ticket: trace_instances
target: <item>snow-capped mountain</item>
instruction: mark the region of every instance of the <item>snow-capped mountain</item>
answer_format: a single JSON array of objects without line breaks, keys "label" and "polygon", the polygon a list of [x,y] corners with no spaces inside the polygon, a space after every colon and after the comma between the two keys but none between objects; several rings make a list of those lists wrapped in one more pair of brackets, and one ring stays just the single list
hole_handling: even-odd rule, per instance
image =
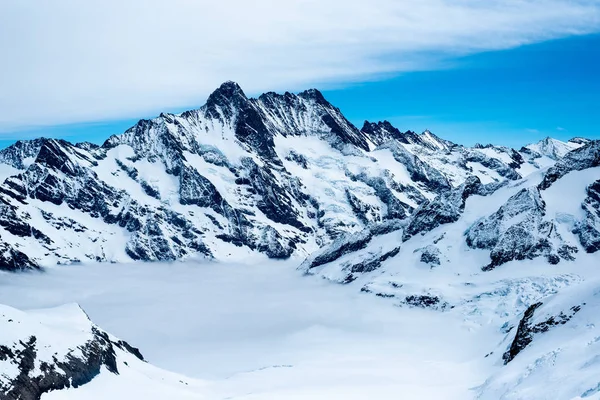
[{"label": "snow-capped mountain", "polygon": [[391,220],[406,220],[416,209],[439,195],[446,195],[474,176],[483,184],[499,185],[526,177],[535,171],[553,164],[568,146],[545,146],[542,154],[489,145],[467,148],[442,139],[427,131],[421,134],[396,130],[389,122],[369,123],[358,130],[314,88],[298,94],[266,93],[255,99],[247,97],[238,85],[228,81],[210,95],[204,107],[179,114],[163,114],[151,120],[142,120],[123,134],[110,137],[102,146],[51,139],[20,141],[0,152],[0,208],[0,268],[11,270],[82,261],[175,260],[189,257],[240,258],[261,254],[272,258],[305,257],[345,233],[356,233],[375,223]]},{"label": "snow-capped mountain", "polygon": [[579,138],[575,138],[567,142],[563,142],[549,137],[547,137],[536,143],[525,146],[521,151],[529,153],[535,157],[545,156],[555,160],[557,160],[565,156],[569,152],[585,144],[586,144],[586,139]]},{"label": "snow-capped mountain", "polygon": [[[598,397],[594,345],[598,337],[595,305],[600,279],[596,270],[600,245],[600,141],[577,138],[564,142],[548,138],[518,150],[490,144],[467,147],[442,139],[431,132],[402,132],[386,121],[368,122],[359,130],[314,88],[297,94],[268,93],[249,99],[237,84],[226,81],[199,109],[142,120],[122,134],[109,137],[102,146],[47,138],[18,142],[0,152],[0,269],[14,271],[71,263],[150,261],[201,258],[232,261],[243,260],[287,259],[304,274],[323,278],[351,291],[404,308],[450,316],[474,330],[489,330],[479,364],[492,372],[474,391],[479,398],[544,398],[549,393],[560,393],[559,398]],[[100,381],[127,388],[140,386],[148,388],[148,396],[198,398],[202,384],[147,365],[138,350],[95,326],[77,306],[26,313],[0,305],[0,393],[17,398],[38,399],[44,393],[69,393],[69,388],[98,386]],[[571,381],[558,385],[556,364],[573,372]]]}]

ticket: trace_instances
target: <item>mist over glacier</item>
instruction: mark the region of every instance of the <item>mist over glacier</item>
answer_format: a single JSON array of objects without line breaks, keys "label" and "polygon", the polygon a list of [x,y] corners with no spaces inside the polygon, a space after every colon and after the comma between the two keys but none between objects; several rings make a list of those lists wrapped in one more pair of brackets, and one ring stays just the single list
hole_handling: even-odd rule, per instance
[{"label": "mist over glacier", "polygon": [[[198,392],[207,398],[366,398],[374,395],[380,398],[396,398],[399,392],[410,398],[448,398],[463,399],[471,395],[468,388],[481,382],[484,377],[479,355],[486,345],[467,323],[451,315],[439,314],[428,310],[399,308],[384,299],[362,294],[351,288],[304,276],[294,269],[294,263],[266,261],[254,265],[196,262],[164,264],[98,264],[50,268],[43,274],[2,275],[0,286],[0,303],[26,309],[56,306],[77,301],[95,323],[115,335],[141,348],[147,361],[156,366],[204,381],[205,386]],[[48,399],[62,399],[60,392],[55,392]]]}]

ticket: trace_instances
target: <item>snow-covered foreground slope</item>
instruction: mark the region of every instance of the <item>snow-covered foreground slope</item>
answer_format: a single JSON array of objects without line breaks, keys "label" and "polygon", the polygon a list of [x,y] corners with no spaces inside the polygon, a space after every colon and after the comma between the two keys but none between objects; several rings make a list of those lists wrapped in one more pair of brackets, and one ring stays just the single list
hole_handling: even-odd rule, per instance
[{"label": "snow-covered foreground slope", "polygon": [[103,331],[91,322],[78,304],[69,304],[60,307],[24,312],[4,305],[0,306],[0,399],[15,400],[60,399],[83,398],[89,399],[126,398],[162,399],[166,397],[174,397],[184,399],[200,399],[199,390],[202,386],[201,382],[189,379],[164,371],[145,363],[139,350]]},{"label": "snow-covered foreground slope", "polygon": [[[460,318],[428,311],[396,308],[389,301],[355,292],[346,287],[299,275],[289,263],[269,263],[257,266],[198,263],[63,266],[49,269],[43,274],[2,275],[0,281],[0,302],[25,309],[77,301],[99,326],[139,347],[149,364],[188,376],[186,383],[199,382],[193,389],[205,399],[330,399],[334,398],[365,399],[369,398],[396,399],[400,393],[403,398],[436,399],[464,399],[474,396],[469,388],[480,384],[487,377],[479,364],[490,343],[480,339]],[[144,398],[146,388],[138,386],[138,373],[149,376],[149,382],[160,376],[159,371],[146,364],[131,364],[129,370],[119,367],[120,375],[104,374],[78,389],[55,392],[41,399],[93,399],[110,397],[116,399]],[[164,386],[147,386],[161,394],[170,385],[166,374]],[[169,398],[178,398],[179,392],[174,392]],[[444,332],[444,339],[440,341],[439,332]]]}]

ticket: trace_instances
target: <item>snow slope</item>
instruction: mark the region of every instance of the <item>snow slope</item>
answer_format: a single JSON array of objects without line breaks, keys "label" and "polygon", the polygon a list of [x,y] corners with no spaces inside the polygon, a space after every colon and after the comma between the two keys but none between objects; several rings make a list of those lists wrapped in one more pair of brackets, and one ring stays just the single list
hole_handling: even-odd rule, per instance
[{"label": "snow slope", "polygon": [[598,380],[600,354],[598,346],[600,335],[598,331],[600,282],[596,279],[575,287],[566,289],[555,295],[545,298],[529,307],[528,312],[515,325],[498,348],[499,355],[508,347],[507,354],[518,353],[512,360],[507,356],[502,359],[508,364],[500,368],[478,388],[478,399],[519,399],[544,398],[567,399],[600,399],[600,386]]},{"label": "snow slope", "polygon": [[161,399],[167,396],[191,399],[201,398],[198,393],[201,383],[156,368],[144,362],[142,356],[137,349],[101,330],[91,322],[76,303],[55,308],[23,312],[7,306],[0,306],[0,399],[62,399],[77,398],[102,399],[108,396],[114,398],[130,398]]}]

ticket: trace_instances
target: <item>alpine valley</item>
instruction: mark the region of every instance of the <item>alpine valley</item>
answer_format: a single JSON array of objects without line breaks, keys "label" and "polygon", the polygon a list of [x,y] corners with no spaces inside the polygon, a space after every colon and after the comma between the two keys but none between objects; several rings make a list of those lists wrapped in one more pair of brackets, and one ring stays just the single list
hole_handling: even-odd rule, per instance
[{"label": "alpine valley", "polygon": [[140,121],[124,133],[110,137],[101,145],[44,138],[20,141],[0,151],[0,304],[0,357],[0,399],[225,399],[369,399],[600,399],[600,141],[576,137],[565,143],[551,138],[517,149],[487,144],[465,147],[429,133],[402,132],[386,121],[355,126],[315,88],[296,94],[267,93],[250,99],[235,82],[227,82],[212,93],[202,108]]}]

